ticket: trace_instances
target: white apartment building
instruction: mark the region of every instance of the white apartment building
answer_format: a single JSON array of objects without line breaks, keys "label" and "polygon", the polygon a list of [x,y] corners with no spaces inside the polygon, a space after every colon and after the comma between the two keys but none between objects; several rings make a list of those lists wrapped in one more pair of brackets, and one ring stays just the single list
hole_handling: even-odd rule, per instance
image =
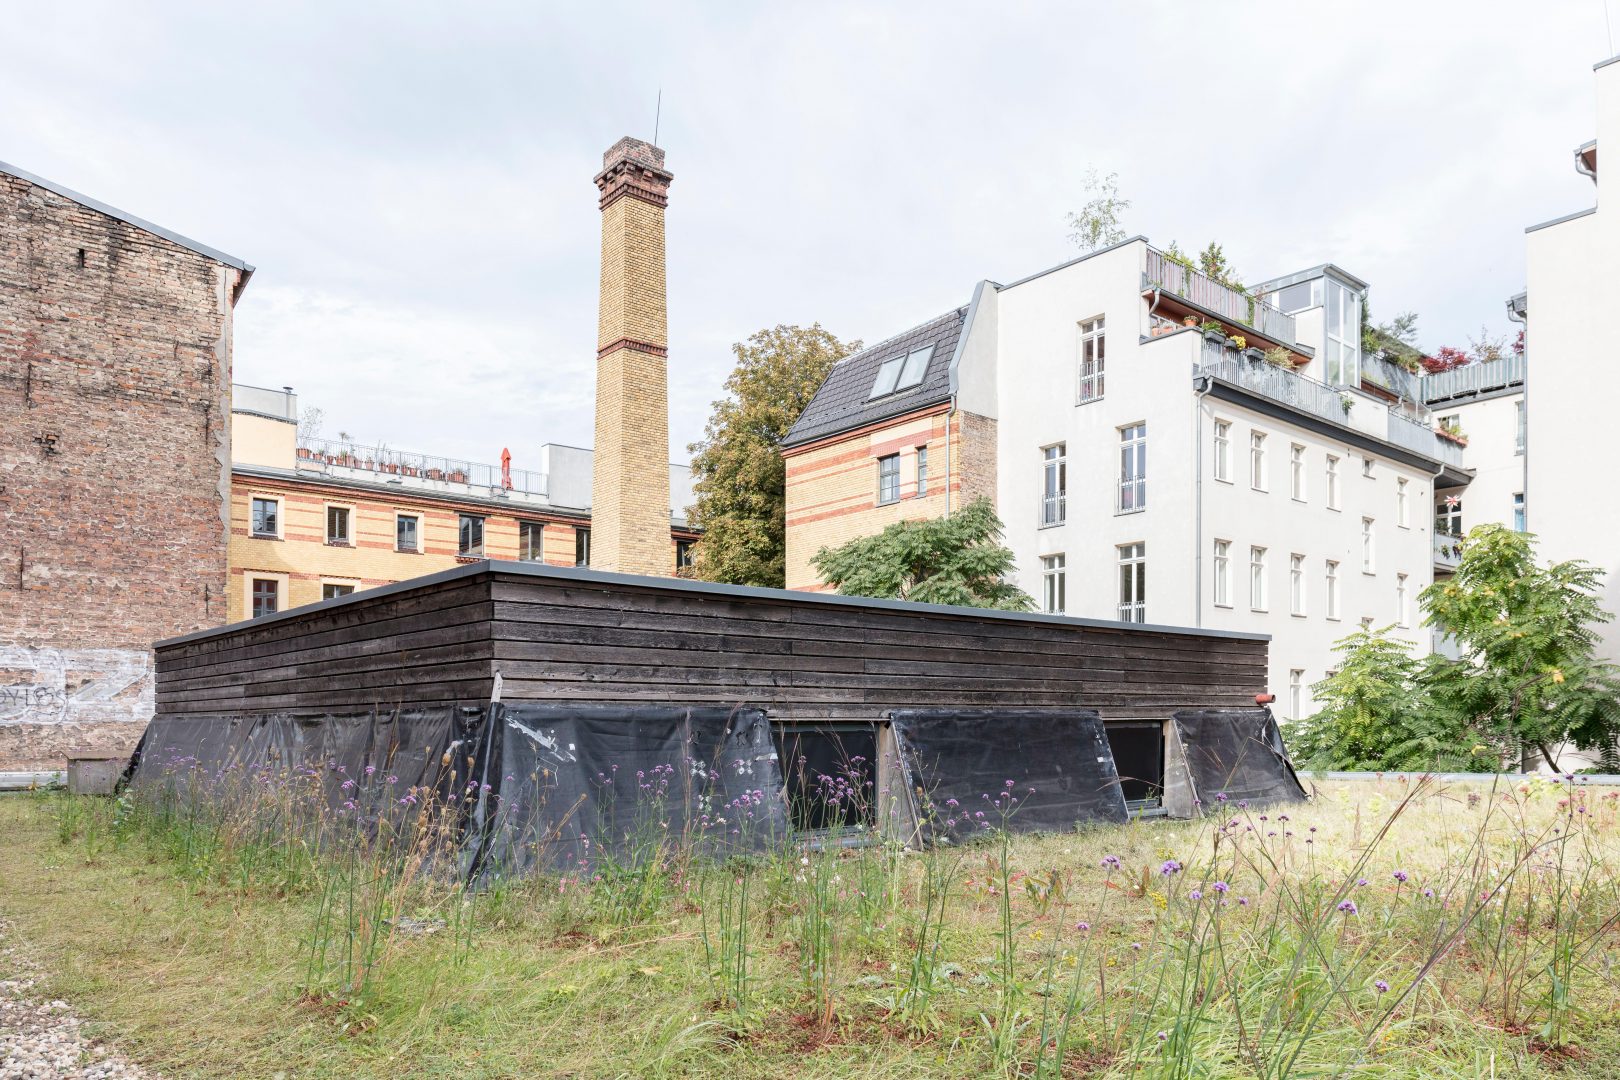
[{"label": "white apartment building", "polygon": [[[981,281],[963,315],[936,321],[894,339],[895,358],[934,349],[908,391],[883,381],[886,341],[839,365],[788,439],[790,563],[796,520],[814,521],[824,543],[830,513],[868,532],[882,526],[856,500],[910,517],[948,512],[955,493],[992,489],[1017,565],[1017,580],[1049,612],[1092,618],[1271,634],[1269,681],[1281,716],[1296,718],[1314,710],[1310,689],[1337,661],[1331,645],[1361,625],[1392,626],[1419,651],[1429,651],[1416,597],[1434,578],[1433,509],[1436,494],[1467,485],[1461,446],[1433,431],[1418,379],[1360,352],[1360,313],[1367,285],[1331,264],[1268,282],[1248,296],[1185,267],[1138,237],[1009,284]],[[943,432],[992,430],[993,456],[965,444],[945,460],[940,486],[918,486],[915,513],[906,513],[909,488],[883,487],[884,472],[910,476],[908,417],[931,416]],[[821,452],[861,488],[830,499],[825,469],[811,468]]]},{"label": "white apartment building", "polygon": [[[1525,490],[1527,528],[1539,537],[1539,554],[1547,560],[1585,559],[1606,571],[1605,607],[1620,614],[1620,505],[1593,488],[1605,482],[1596,451],[1612,432],[1611,406],[1620,390],[1620,374],[1607,315],[1620,288],[1620,169],[1599,169],[1599,146],[1620,144],[1620,56],[1595,65],[1597,137],[1574,150],[1574,184],[1595,186],[1595,206],[1527,228],[1526,295],[1509,302],[1526,324],[1526,353],[1535,356],[1536,381],[1526,389]],[[1608,625],[1602,655],[1620,662],[1620,626]],[[1595,468],[1571,467],[1585,461]]]}]

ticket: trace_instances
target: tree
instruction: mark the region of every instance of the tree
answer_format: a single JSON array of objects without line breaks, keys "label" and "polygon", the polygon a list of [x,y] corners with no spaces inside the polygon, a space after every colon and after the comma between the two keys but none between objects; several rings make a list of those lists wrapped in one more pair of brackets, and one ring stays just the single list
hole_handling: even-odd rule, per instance
[{"label": "tree", "polygon": [[1243,293],[1247,292],[1235,267],[1230,264],[1221,245],[1212,240],[1207,247],[1199,253],[1198,259],[1199,269],[1210,278],[1236,291]]},{"label": "tree", "polygon": [[785,465],[779,447],[837,360],[862,348],[859,340],[846,344],[817,324],[808,328],[782,325],[755,333],[745,342],[732,346],[738,363],[724,385],[727,396],[715,403],[702,440],[690,445],[696,501],[690,511],[690,522],[704,530],[695,553],[695,574],[707,581],[774,587],[785,585]]},{"label": "tree", "polygon": [[1087,170],[1083,186],[1091,197],[1081,210],[1068,214],[1068,223],[1071,228],[1070,240],[1083,251],[1090,252],[1119,243],[1127,237],[1120,220],[1122,213],[1130,207],[1130,201],[1118,197],[1118,173],[1111,173],[1100,179],[1095,168]]},{"label": "tree", "polygon": [[1567,740],[1582,749],[1611,750],[1620,731],[1620,670],[1596,657],[1600,626],[1612,618],[1597,601],[1604,572],[1579,559],[1542,566],[1535,560],[1535,538],[1494,523],[1476,526],[1463,541],[1460,562],[1452,578],[1427,587],[1420,596],[1427,622],[1457,640],[1464,658],[1458,661],[1433,660],[1425,677],[1433,696],[1465,718],[1472,728],[1508,746],[1518,746],[1526,758],[1533,749],[1554,769],[1558,767],[1551,748]]},{"label": "tree", "polygon": [[900,599],[917,602],[1023,611],[1033,608],[1033,598],[1005,580],[1015,564],[1012,552],[1000,542],[1003,525],[987,497],[972,501],[950,517],[897,522],[875,535],[856,539],[836,548],[822,548],[812,560],[825,581],[847,595]]}]

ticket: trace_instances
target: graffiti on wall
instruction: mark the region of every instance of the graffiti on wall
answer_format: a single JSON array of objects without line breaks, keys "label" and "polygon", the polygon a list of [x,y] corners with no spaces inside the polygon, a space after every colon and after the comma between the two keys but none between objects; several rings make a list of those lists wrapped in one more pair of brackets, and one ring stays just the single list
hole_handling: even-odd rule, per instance
[{"label": "graffiti on wall", "polygon": [[151,652],[140,650],[96,649],[64,649],[0,646],[0,727],[21,724],[146,723],[153,714],[153,673]]}]

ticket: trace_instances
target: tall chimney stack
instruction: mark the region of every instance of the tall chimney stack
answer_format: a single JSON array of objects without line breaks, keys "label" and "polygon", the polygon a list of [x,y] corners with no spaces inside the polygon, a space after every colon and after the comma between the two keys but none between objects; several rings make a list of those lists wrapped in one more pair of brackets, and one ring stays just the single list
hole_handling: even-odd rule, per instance
[{"label": "tall chimney stack", "polygon": [[663,168],[664,151],[644,141],[625,136],[604,154],[604,170],[595,177],[602,216],[602,248],[592,504],[592,567],[613,571],[666,576],[674,572],[670,511],[667,367],[667,320],[664,217],[672,175]]}]

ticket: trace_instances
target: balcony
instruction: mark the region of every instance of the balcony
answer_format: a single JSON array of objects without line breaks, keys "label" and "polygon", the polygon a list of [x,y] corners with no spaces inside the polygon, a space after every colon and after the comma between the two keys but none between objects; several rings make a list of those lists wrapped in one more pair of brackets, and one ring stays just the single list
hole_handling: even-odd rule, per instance
[{"label": "balcony", "polygon": [[1062,492],[1043,494],[1040,516],[1040,527],[1046,527],[1055,526],[1064,524],[1066,517],[1066,495]]},{"label": "balcony", "polygon": [[1143,279],[1143,291],[1157,289],[1177,297],[1194,307],[1221,319],[1250,327],[1262,336],[1292,348],[1297,344],[1294,319],[1271,305],[1222,284],[1205,274],[1176,262],[1157,249],[1149,247]]},{"label": "balcony", "polygon": [[544,499],[548,493],[548,474],[531,470],[511,469],[509,484],[504,480],[499,466],[425,455],[381,447],[360,446],[348,442],[299,436],[297,443],[298,468],[340,474],[370,473],[383,482],[399,482],[422,488],[426,482],[487,489],[488,493],[506,492]]},{"label": "balcony", "polygon": [[1527,372],[1527,363],[1525,355],[1509,355],[1494,361],[1475,363],[1425,377],[1422,381],[1423,398],[1430,403],[1469,398],[1496,391],[1524,385]]},{"label": "balcony", "polygon": [[1432,536],[1434,568],[1438,570],[1454,571],[1460,563],[1463,536],[1436,531]]},{"label": "balcony", "polygon": [[1340,392],[1322,383],[1282,366],[1246,358],[1241,354],[1205,340],[1198,371],[1238,386],[1265,397],[1342,426],[1347,424],[1347,410]]},{"label": "balcony", "polygon": [[1146,476],[1134,476],[1120,478],[1116,494],[1116,515],[1122,515],[1140,512],[1146,509]]},{"label": "balcony", "polygon": [[1463,468],[1463,447],[1456,442],[1440,435],[1429,425],[1391,409],[1388,414],[1388,441],[1394,444],[1457,468]]},{"label": "balcony", "polygon": [[1381,389],[1398,398],[1413,402],[1422,403],[1424,399],[1424,381],[1422,377],[1378,356],[1364,355],[1361,361],[1361,377],[1363,381]]}]

